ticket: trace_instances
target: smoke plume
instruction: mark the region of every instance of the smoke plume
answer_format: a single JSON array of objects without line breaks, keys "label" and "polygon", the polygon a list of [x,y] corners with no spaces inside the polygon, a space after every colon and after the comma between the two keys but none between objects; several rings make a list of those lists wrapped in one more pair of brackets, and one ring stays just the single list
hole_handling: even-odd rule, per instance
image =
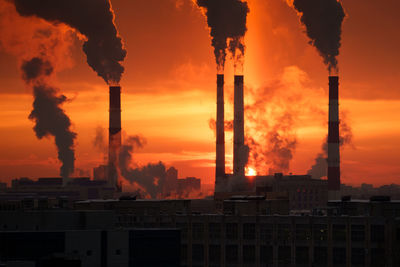
[{"label": "smoke plume", "polygon": [[199,7],[202,8],[206,17],[212,39],[212,45],[214,48],[214,52],[216,60],[218,72],[223,72],[226,58],[226,50],[229,48],[235,63],[235,68],[238,64],[241,68],[243,65],[243,58],[245,50],[244,40],[244,36],[247,30],[246,23],[249,10],[247,2],[240,0],[197,0],[196,2]]},{"label": "smoke plume", "polygon": [[121,64],[126,55],[126,51],[123,46],[122,41],[118,34],[114,21],[114,14],[109,0],[56,0],[13,0],[19,14],[23,16],[36,16],[57,25],[63,23],[75,29],[86,37],[86,39],[83,45],[83,49],[87,57],[87,62],[93,70],[109,84],[118,83],[125,68]]},{"label": "smoke plume", "polygon": [[18,14],[12,1],[0,1],[0,45],[2,50],[15,56],[18,61],[24,82],[32,90],[34,98],[33,109],[28,118],[35,122],[34,131],[39,140],[45,137],[54,136],[58,152],[58,158],[61,162],[60,175],[65,178],[71,175],[74,170],[74,141],[76,137],[75,133],[71,131],[71,121],[62,108],[67,99],[64,95],[60,95],[57,88],[51,85],[56,72],[71,66],[72,62],[70,58],[70,49],[73,42],[73,34],[69,28],[64,25],[54,25],[35,17],[23,17]]},{"label": "smoke plume", "polygon": [[132,184],[135,183],[144,189],[152,198],[156,198],[158,194],[162,189],[165,181],[166,175],[166,169],[165,165],[161,162],[154,164],[150,163],[145,166],[141,167],[137,166],[132,167],[131,165],[133,161],[133,153],[138,149],[143,147],[146,142],[145,139],[138,136],[129,136],[122,146],[120,150],[119,159],[119,166],[121,174],[124,178]]},{"label": "smoke plume", "polygon": [[76,134],[70,130],[71,123],[61,106],[67,99],[64,95],[57,95],[57,89],[47,85],[45,79],[52,74],[53,70],[51,63],[38,57],[35,57],[30,60],[24,61],[21,67],[24,81],[33,87],[34,100],[33,109],[28,118],[35,122],[34,130],[38,139],[43,139],[42,138],[50,135],[55,137],[55,141],[58,151],[58,158],[62,163],[60,170],[60,175],[63,177],[67,177],[74,172],[74,139],[76,138]]},{"label": "smoke plume", "polygon": [[310,44],[316,47],[319,53],[323,58],[325,63],[328,67],[329,71],[338,71],[337,63],[337,57],[339,54],[339,50],[341,43],[342,24],[345,17],[345,13],[340,0],[287,0],[288,4],[294,7],[298,11],[301,22],[306,28],[307,35],[310,39]]},{"label": "smoke plume", "polygon": [[92,141],[92,144],[95,149],[96,149],[100,152],[105,152],[106,148],[107,150],[106,139],[106,133],[104,128],[100,126],[97,126],[95,130],[95,135]]},{"label": "smoke plume", "polygon": [[[224,121],[224,128],[225,132],[231,131],[230,132],[234,131],[233,130],[233,120],[228,120],[230,121]],[[212,118],[212,119],[209,120],[209,127],[214,133],[215,136],[216,134],[216,120]]]},{"label": "smoke plume", "polygon": [[119,166],[120,174],[125,178],[124,188],[134,192],[141,197],[148,198],[179,199],[204,197],[205,192],[201,192],[191,181],[191,179],[178,179],[177,175],[177,171],[174,167],[170,167],[168,170],[165,164],[160,161],[157,163],[149,163],[143,166],[139,166],[134,159],[134,154],[139,149],[143,148],[147,140],[139,136],[129,136],[124,142],[119,153]]},{"label": "smoke plume", "polygon": [[[322,146],[322,152],[317,155],[314,165],[308,170],[307,174],[311,175],[315,179],[319,179],[327,176],[327,171],[328,165],[327,161],[328,153],[328,149],[327,136]],[[353,135],[352,130],[350,126],[347,122],[347,113],[342,112],[341,115],[340,126],[340,130],[339,143],[341,148],[348,146],[354,148],[353,141]]]},{"label": "smoke plume", "polygon": [[279,172],[287,172],[290,168],[290,161],[292,160],[297,144],[297,137],[294,132],[293,125],[295,113],[285,112],[278,118],[274,118],[278,121],[268,127],[266,120],[262,120],[262,121],[267,124],[261,125],[261,118],[257,118],[259,126],[257,128],[264,130],[256,137],[247,134],[246,142],[250,150],[249,159],[249,163],[256,168],[256,169],[265,173],[272,174]]},{"label": "smoke plume", "polygon": [[257,173],[272,174],[279,172],[288,172],[290,169],[290,163],[293,157],[298,143],[296,131],[300,118],[315,113],[315,102],[313,103],[312,97],[315,92],[307,86],[308,78],[305,72],[295,66],[291,66],[285,68],[281,76],[271,82],[266,86],[257,89],[247,88],[247,92],[246,99],[251,100],[245,105],[246,127],[246,143],[250,149],[248,165],[257,170]]}]

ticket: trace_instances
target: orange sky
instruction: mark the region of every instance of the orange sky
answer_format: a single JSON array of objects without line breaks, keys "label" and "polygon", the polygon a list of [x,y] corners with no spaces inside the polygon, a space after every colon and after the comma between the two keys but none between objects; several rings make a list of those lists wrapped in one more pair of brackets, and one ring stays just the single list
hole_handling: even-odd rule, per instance
[{"label": "orange sky", "polygon": [[[202,178],[204,183],[213,183],[215,137],[207,122],[215,116],[215,62],[205,19],[189,0],[178,1],[183,5],[176,5],[175,0],[112,0],[117,26],[125,42],[128,54],[124,64],[126,68],[121,84],[123,90],[122,109],[123,130],[125,135],[139,134],[147,139],[147,145],[134,156],[138,164],[161,161],[179,168],[180,177],[193,176]],[[343,5],[348,15],[344,23],[341,53],[339,57],[340,79],[340,109],[346,112],[346,122],[351,125],[353,133],[353,145],[342,148],[342,182],[348,184],[373,183],[377,185],[388,183],[399,183],[400,133],[400,90],[398,81],[400,77],[399,50],[400,44],[398,11],[400,4],[397,0],[376,1],[372,0],[343,0]],[[293,127],[290,132],[297,137],[298,142],[288,173],[305,174],[321,149],[322,142],[327,133],[327,70],[315,49],[310,46],[295,12],[282,0],[250,0],[244,72],[247,92],[258,92],[263,88],[271,88],[264,100],[268,111],[262,120],[273,126],[282,110],[291,109],[293,113]],[[23,84],[16,57],[0,46],[0,128],[0,179],[4,182],[16,177],[56,176],[60,170],[53,139],[37,140],[32,129],[34,123],[28,120],[32,104],[31,91]],[[76,143],[76,168],[90,173],[93,167],[104,162],[102,153],[94,148],[92,144],[97,126],[108,128],[108,87],[88,66],[81,48],[82,42],[76,39],[71,49],[73,65],[57,74],[57,87],[72,100],[63,105],[73,124],[73,129],[78,135]],[[232,119],[232,99],[233,69],[229,59],[226,68],[226,118]],[[228,132],[226,137],[227,159],[231,160],[232,136]],[[284,89],[276,90],[272,85],[277,81],[285,83]],[[247,94],[246,103],[251,103],[258,94]]]}]

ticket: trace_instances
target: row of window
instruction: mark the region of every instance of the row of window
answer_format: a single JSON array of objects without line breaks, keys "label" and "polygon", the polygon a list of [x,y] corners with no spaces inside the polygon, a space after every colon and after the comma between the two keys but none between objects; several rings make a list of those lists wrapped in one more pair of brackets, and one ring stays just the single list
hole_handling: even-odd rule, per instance
[{"label": "row of window", "polygon": [[[122,253],[120,249],[116,249],[114,253],[115,255],[120,256]],[[85,256],[91,256],[93,255],[93,251],[91,250],[87,250],[85,254],[87,255]],[[79,252],[78,250],[73,250],[73,252],[72,253],[76,255],[80,253]]]},{"label": "row of window", "polygon": [[[328,260],[328,247],[314,247],[312,256],[314,257],[310,259],[309,247],[299,246],[294,248],[294,260],[296,264],[307,264],[311,261],[316,264],[327,264]],[[351,248],[351,262],[353,266],[363,266],[365,263],[366,257],[370,257],[371,265],[374,266],[381,264],[384,266],[385,256],[385,250],[381,248],[374,248],[369,252],[363,248]],[[272,246],[259,246],[259,262],[265,264],[273,264],[274,260],[274,251]],[[233,264],[239,262],[239,245],[225,245],[225,262]],[[277,249],[277,257],[275,261],[282,263],[290,264],[292,260],[292,250],[290,246],[279,246]],[[241,253],[243,263],[256,263],[256,246],[252,245],[243,245]],[[340,247],[334,247],[332,250],[332,262],[336,265],[346,264],[347,255],[346,254],[346,248]],[[221,262],[222,248],[220,245],[210,245],[208,248],[208,252],[209,262],[212,264],[217,264]],[[204,246],[200,244],[192,245],[192,261],[198,264],[205,261],[205,250]],[[187,246],[182,246],[181,255],[183,262],[187,261]]]},{"label": "row of window", "polygon": [[[294,236],[295,240],[311,240],[312,238],[316,241],[326,241],[328,238],[328,230],[327,225],[321,224],[317,224],[312,226],[304,224],[300,224],[295,227]],[[363,242],[366,238],[366,227],[363,225],[352,225],[350,235],[351,241],[358,242]],[[385,225],[371,225],[370,230],[370,237],[372,242],[383,242],[385,239]],[[290,224],[277,224],[277,240],[289,240],[293,237],[292,229]],[[347,237],[347,230],[346,225],[339,225],[332,225],[332,239],[335,241],[346,241]],[[235,240],[239,239],[239,225],[236,223],[225,223],[225,238],[229,240]],[[244,223],[242,230],[242,238],[245,240],[256,240],[256,224],[252,223]],[[218,239],[222,238],[222,223],[208,223],[208,235],[210,239]],[[192,223],[192,238],[195,240],[203,240],[205,233],[204,223]],[[260,224],[260,240],[271,240],[273,237],[273,224]],[[182,238],[187,240],[187,224],[177,224],[177,228],[181,228]]]}]

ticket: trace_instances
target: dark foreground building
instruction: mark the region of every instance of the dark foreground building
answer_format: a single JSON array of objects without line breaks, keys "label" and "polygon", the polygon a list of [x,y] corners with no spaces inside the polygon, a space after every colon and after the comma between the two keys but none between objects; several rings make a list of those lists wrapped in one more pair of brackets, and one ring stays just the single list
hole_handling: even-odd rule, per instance
[{"label": "dark foreground building", "polygon": [[82,267],[86,266],[113,267],[126,267],[130,266],[145,267],[175,267],[180,265],[180,232],[176,229],[154,229],[94,230],[74,230],[46,231],[40,230],[31,232],[19,231],[0,232],[0,260],[9,266],[63,267]]},{"label": "dark foreground building", "polygon": [[[244,198],[235,197],[222,202],[222,208],[212,200],[184,200],[154,201],[138,200],[86,201],[75,204],[75,210],[50,210],[0,211],[0,261],[7,266],[41,266],[42,262],[50,261],[69,262],[71,266],[180,266],[185,267],[216,266],[276,266],[400,266],[400,202],[379,198],[363,201],[349,200],[329,202],[329,207],[323,212],[308,216],[298,216],[288,215],[289,206],[286,200],[286,209],[282,209],[285,205],[281,200],[269,200],[252,197]],[[18,261],[35,265],[13,265]]]}]

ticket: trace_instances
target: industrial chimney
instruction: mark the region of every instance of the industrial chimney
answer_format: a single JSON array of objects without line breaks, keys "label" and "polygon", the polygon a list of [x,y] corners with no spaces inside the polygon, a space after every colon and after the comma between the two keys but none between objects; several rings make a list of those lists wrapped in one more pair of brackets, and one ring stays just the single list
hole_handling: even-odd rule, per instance
[{"label": "industrial chimney", "polygon": [[121,96],[121,90],[120,86],[109,86],[109,96],[110,100],[109,105],[109,148],[108,179],[109,185],[115,188],[117,192],[121,192],[121,187],[118,181],[118,156],[121,145]]},{"label": "industrial chimney", "polygon": [[233,162],[233,175],[239,177],[245,177],[245,168],[246,160],[244,157],[245,150],[244,143],[244,91],[243,89],[244,79],[243,75],[235,75],[234,78],[234,124],[233,122],[234,130],[234,139]]},{"label": "industrial chimney", "polygon": [[339,124],[339,104],[338,100],[339,90],[339,76],[329,76],[329,118],[328,141],[328,198],[331,200],[336,200],[340,199],[340,155]]},{"label": "industrial chimney", "polygon": [[217,74],[217,104],[216,127],[216,157],[215,180],[215,191],[218,192],[224,191],[223,190],[225,182],[225,143],[224,120],[224,74]]}]

